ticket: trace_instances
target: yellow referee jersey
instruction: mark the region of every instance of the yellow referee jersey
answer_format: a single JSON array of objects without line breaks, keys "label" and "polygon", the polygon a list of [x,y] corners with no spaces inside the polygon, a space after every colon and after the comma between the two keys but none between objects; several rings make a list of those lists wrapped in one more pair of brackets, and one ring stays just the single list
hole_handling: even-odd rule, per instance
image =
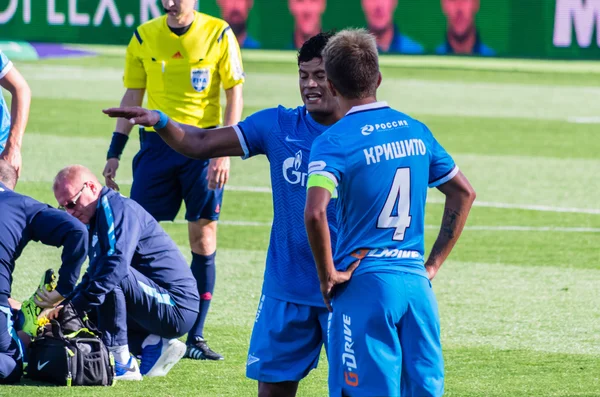
[{"label": "yellow referee jersey", "polygon": [[162,111],[178,122],[203,128],[222,124],[222,111],[220,103],[220,85],[226,90],[244,82],[244,75],[239,46],[234,34],[225,21],[195,11],[195,19],[186,34],[178,36],[169,29],[166,15],[149,21],[138,27],[127,48],[124,81],[125,88],[136,89],[146,89],[148,96],[148,108]]}]

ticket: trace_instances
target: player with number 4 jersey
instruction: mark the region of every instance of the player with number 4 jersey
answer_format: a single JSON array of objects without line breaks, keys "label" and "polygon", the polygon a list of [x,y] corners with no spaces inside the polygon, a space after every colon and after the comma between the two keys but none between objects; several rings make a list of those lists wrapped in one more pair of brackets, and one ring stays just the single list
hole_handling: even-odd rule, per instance
[{"label": "player with number 4 jersey", "polygon": [[[344,30],[331,39],[323,52],[330,87],[345,115],[342,119],[314,141],[311,153],[305,220],[306,228],[318,271],[324,300],[332,311],[329,333],[329,387],[331,396],[442,396],[444,388],[444,374],[437,303],[430,283],[461,233],[475,193],[452,159],[424,124],[376,100],[376,92],[381,80],[375,38],[364,30]],[[436,187],[446,195],[446,206],[441,231],[428,259],[424,260],[424,214],[428,187]],[[337,197],[338,240],[334,255],[330,243],[327,210],[331,197]]]}]

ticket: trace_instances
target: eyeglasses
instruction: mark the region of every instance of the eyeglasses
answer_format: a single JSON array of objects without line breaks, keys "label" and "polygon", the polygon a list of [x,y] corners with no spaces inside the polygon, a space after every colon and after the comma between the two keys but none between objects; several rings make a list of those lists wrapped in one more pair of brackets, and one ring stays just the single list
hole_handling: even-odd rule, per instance
[{"label": "eyeglasses", "polygon": [[64,205],[60,205],[59,209],[64,210],[69,209],[67,210],[71,210],[74,209],[77,204],[77,202],[81,196],[83,192],[83,190],[87,187],[87,183],[84,183],[84,184],[78,193],[68,202]]}]

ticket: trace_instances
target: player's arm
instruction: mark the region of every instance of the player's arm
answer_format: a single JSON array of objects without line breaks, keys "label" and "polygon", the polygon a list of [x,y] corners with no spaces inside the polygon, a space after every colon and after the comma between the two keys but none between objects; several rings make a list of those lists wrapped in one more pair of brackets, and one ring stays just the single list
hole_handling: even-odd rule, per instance
[{"label": "player's arm", "polygon": [[120,214],[114,213],[115,218],[111,224],[104,220],[100,223],[98,231],[98,242],[101,246],[103,251],[93,263],[93,274],[88,269],[87,278],[87,284],[85,289],[77,289],[78,292],[71,300],[76,310],[80,312],[103,303],[107,294],[114,290],[128,274],[129,265],[133,257],[140,236],[141,228],[136,214],[129,211],[121,211]]},{"label": "player's arm", "polygon": [[453,178],[437,187],[446,197],[445,202],[445,206],[440,231],[427,260],[425,266],[430,279],[433,279],[441,266],[448,256],[461,235],[471,208],[476,196],[476,193],[465,176],[459,171]]},{"label": "player's arm", "polygon": [[326,134],[320,136],[313,142],[308,170],[309,174],[307,185],[307,196],[304,217],[307,234],[315,262],[317,267],[321,290],[325,303],[331,312],[330,302],[334,287],[349,280],[352,274],[358,265],[358,262],[354,263],[345,271],[341,272],[336,270],[333,259],[329,226],[327,215],[327,208],[332,197],[337,197],[338,184],[342,177],[345,167],[345,160],[344,149],[340,146],[339,141],[333,134]]},{"label": "player's arm", "polygon": [[28,120],[31,100],[31,90],[25,79],[6,57],[0,51],[0,57],[3,57],[2,64],[4,67],[0,72],[0,86],[9,91],[12,97],[11,108],[11,124],[8,138],[4,150],[0,155],[0,159],[6,160],[17,170],[17,174],[20,175],[22,163],[21,150],[22,141]]},{"label": "player's arm", "polygon": [[30,223],[31,234],[34,241],[39,241],[46,245],[57,247],[62,247],[61,264],[59,271],[59,277],[56,289],[51,292],[42,289],[38,290],[36,304],[42,307],[51,307],[62,300],[72,292],[79,278],[81,268],[87,257],[88,241],[88,232],[85,226],[75,218],[60,210],[45,206],[45,208],[34,215]]},{"label": "player's arm", "polygon": [[125,119],[132,125],[136,124],[148,127],[153,127],[165,142],[176,151],[188,157],[203,160],[211,158],[227,156],[241,156],[245,154],[237,134],[235,126],[231,126],[209,130],[187,125],[182,125],[170,119],[163,113],[138,107],[116,108],[104,109],[103,112],[113,118],[118,117]]},{"label": "player's arm", "polygon": [[[126,91],[121,100],[120,107],[126,107],[141,106],[145,93],[146,82],[147,76],[141,58],[141,47],[142,41],[137,29],[127,48],[124,76],[124,83]],[[119,190],[119,185],[115,182],[116,174],[121,156],[124,150],[133,125],[124,119],[118,119],[112,137],[109,149],[107,155],[107,162],[103,174],[107,186],[115,190]]]},{"label": "player's arm", "polygon": [[308,188],[304,217],[306,230],[313,255],[316,265],[321,286],[321,291],[328,309],[331,311],[331,307],[329,301],[332,288],[331,281],[336,272],[333,260],[329,226],[327,216],[327,207],[331,198],[332,190],[316,185],[313,177],[308,181],[314,184]]},{"label": "player's arm", "polygon": [[358,261],[353,264],[344,272],[337,271],[334,264],[332,252],[330,232],[327,215],[327,208],[335,188],[332,182],[327,178],[320,175],[313,175],[309,177],[307,197],[304,216],[306,229],[309,241],[317,269],[320,282],[321,291],[327,308],[332,311],[330,302],[332,297],[334,286],[347,282],[358,265]]}]

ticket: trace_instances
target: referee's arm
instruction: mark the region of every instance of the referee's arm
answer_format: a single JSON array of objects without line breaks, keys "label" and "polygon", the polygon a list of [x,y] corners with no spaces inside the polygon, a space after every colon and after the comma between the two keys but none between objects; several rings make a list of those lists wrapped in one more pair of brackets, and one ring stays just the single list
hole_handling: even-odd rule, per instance
[{"label": "referee's arm", "polygon": [[[218,73],[219,73],[226,95],[226,104],[224,118],[224,126],[230,126],[238,124],[241,119],[243,108],[243,90],[244,76],[241,55],[238,42],[230,27],[226,27],[221,36],[221,46],[222,56],[220,60]],[[208,170],[208,185],[209,189],[222,188],[229,181],[230,159],[226,157],[211,159]]]},{"label": "referee's arm", "polygon": [[[147,76],[140,57],[140,52],[141,40],[136,31],[127,48],[125,67],[124,80],[126,91],[120,103],[120,107],[141,106],[145,93],[146,82]],[[105,178],[105,185],[118,191],[119,187],[115,180],[121,154],[122,154],[133,126],[128,120],[119,118],[116,123],[107,157],[107,162],[102,174]]]},{"label": "referee's arm", "polygon": [[238,124],[240,122],[243,110],[243,84],[240,83],[226,90],[225,89],[226,97],[226,104],[224,118],[224,126],[230,126]]},{"label": "referee's arm", "polygon": [[[230,126],[237,125],[241,119],[243,108],[243,84],[240,83],[230,88],[225,90],[226,96],[226,104],[224,116],[224,126]],[[208,171],[208,189],[223,188],[229,179],[230,161],[229,157],[211,158]]]}]

